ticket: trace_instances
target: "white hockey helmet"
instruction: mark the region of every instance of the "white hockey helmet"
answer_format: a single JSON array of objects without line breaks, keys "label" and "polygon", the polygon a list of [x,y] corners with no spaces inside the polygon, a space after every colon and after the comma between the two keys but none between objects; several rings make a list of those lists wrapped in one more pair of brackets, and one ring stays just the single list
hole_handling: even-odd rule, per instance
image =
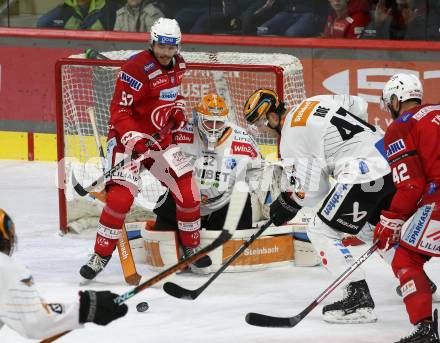
[{"label": "white hockey helmet", "polygon": [[154,41],[155,42],[163,44],[174,45],[179,46],[181,41],[181,31],[178,22],[174,19],[165,18],[161,17],[156,20],[153,24],[151,28],[150,35],[150,40],[152,45]]},{"label": "white hockey helmet", "polygon": [[411,99],[418,99],[421,101],[423,97],[423,87],[421,82],[418,77],[412,74],[403,73],[399,73],[394,75],[388,80],[383,89],[381,100],[381,109],[383,110],[388,109],[388,107],[391,103],[393,95],[396,96],[400,103]]}]

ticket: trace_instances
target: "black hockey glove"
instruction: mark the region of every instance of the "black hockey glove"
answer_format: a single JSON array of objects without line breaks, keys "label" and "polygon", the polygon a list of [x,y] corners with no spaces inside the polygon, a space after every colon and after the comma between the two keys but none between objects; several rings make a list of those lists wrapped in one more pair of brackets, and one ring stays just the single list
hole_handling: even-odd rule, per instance
[{"label": "black hockey glove", "polygon": [[297,212],[302,208],[294,200],[289,197],[288,193],[282,192],[274,202],[270,206],[270,217],[275,225],[279,226],[290,220],[296,216]]},{"label": "black hockey glove", "polygon": [[107,325],[112,321],[124,316],[128,312],[128,307],[124,304],[118,305],[114,303],[114,299],[119,295],[106,291],[99,291],[99,292],[88,290],[83,292],[79,291],[80,300],[79,323],[92,322],[99,325]]}]

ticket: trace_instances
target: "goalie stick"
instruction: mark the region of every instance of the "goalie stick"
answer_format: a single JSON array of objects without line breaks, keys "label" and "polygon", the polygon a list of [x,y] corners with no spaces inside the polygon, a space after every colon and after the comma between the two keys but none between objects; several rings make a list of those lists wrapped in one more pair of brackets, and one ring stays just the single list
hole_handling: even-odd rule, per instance
[{"label": "goalie stick", "polygon": [[[140,292],[150,287],[178,271],[189,266],[190,265],[228,241],[232,236],[235,231],[244,208],[248,194],[248,186],[243,182],[237,182],[234,186],[231,199],[223,229],[217,238],[208,245],[196,252],[192,255],[182,260],[155,276],[124,293],[115,298],[114,301],[117,304],[122,304]],[[43,340],[39,343],[50,343],[65,335],[71,331],[71,330],[53,336]]]},{"label": "goalie stick", "polygon": [[177,298],[191,300],[195,300],[216,278],[235,260],[269,227],[273,220],[269,220],[255,233],[251,236],[249,240],[245,241],[243,245],[218,269],[203,285],[198,288],[194,290],[190,290],[182,287],[172,282],[166,282],[163,286],[164,291],[170,295]]},{"label": "goalie stick", "polygon": [[295,326],[303,319],[331,293],[351,274],[364,262],[376,251],[378,242],[375,242],[370,248],[344,272],[326,289],[307,307],[297,315],[290,317],[277,317],[256,313],[248,313],[245,319],[248,324],[263,327],[290,328]]}]

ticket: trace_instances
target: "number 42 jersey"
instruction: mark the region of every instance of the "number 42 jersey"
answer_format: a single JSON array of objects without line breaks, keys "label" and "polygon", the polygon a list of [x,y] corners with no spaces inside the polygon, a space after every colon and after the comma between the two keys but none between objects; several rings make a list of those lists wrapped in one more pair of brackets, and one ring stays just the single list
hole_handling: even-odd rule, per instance
[{"label": "number 42 jersey", "polygon": [[338,183],[349,184],[359,184],[376,180],[389,173],[390,169],[384,154],[383,143],[383,133],[359,117],[365,116],[367,104],[363,99],[355,96],[345,96],[319,95],[305,100],[287,114],[282,128],[280,144],[280,154],[286,171],[295,189],[294,198],[302,206],[312,207],[317,205],[322,198],[330,189],[329,177],[333,177]]}]

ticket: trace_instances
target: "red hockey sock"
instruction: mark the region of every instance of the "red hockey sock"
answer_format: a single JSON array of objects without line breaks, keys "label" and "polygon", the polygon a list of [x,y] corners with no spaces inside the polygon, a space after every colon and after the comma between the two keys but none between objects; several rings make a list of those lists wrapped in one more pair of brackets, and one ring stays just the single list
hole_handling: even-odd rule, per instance
[{"label": "red hockey sock", "polygon": [[399,278],[404,302],[409,316],[410,322],[415,325],[417,323],[421,320],[430,317],[432,313],[432,295],[429,282],[423,270],[423,265],[426,261],[424,256],[403,248],[400,246],[396,249],[396,253],[392,263],[393,270],[396,276]]},{"label": "red hockey sock", "polygon": [[126,187],[116,184],[111,184],[108,189],[106,205],[102,211],[98,227],[94,249],[96,253],[102,256],[107,256],[111,255],[115,248],[127,213],[131,207],[134,199],[130,190]]}]

